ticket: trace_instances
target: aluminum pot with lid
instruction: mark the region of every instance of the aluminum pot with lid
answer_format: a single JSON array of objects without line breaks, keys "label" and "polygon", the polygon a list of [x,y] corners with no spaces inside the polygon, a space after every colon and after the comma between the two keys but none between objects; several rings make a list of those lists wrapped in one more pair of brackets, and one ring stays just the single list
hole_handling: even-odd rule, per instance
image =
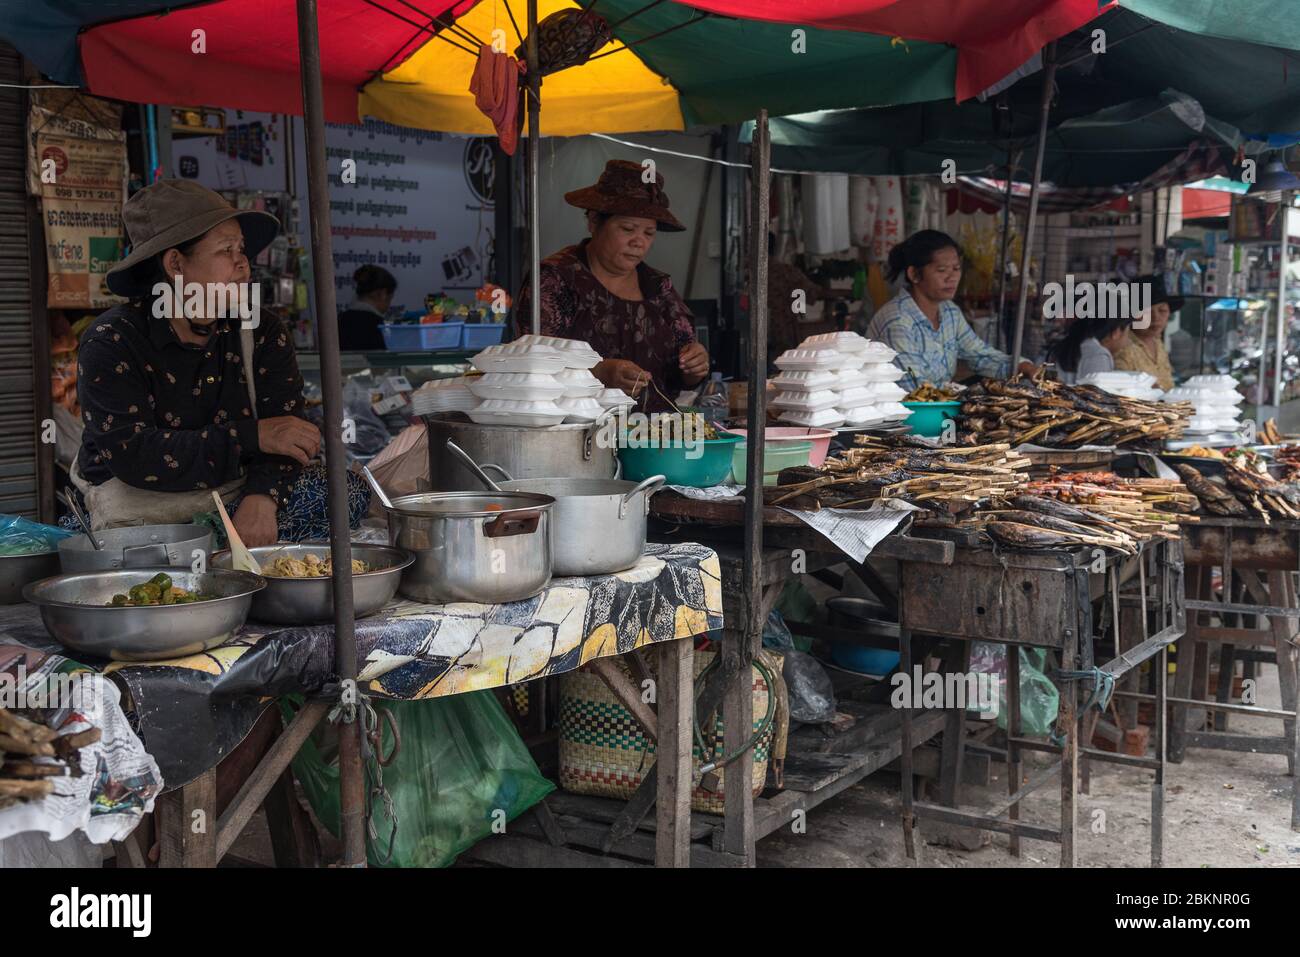
[{"label": "aluminum pot with lid", "polygon": [[615,573],[634,566],[644,551],[650,497],[666,480],[661,474],[638,482],[614,479],[535,478],[500,482],[498,486],[507,491],[529,492],[550,496],[556,500],[553,539],[553,573],[558,576],[584,576]]},{"label": "aluminum pot with lid", "polygon": [[415,560],[403,573],[399,591],[404,596],[418,601],[438,603],[453,602],[501,603],[526,599],[540,593],[552,579],[553,497],[529,493],[437,492],[400,496],[387,511],[390,544],[413,553]]},{"label": "aluminum pot with lid", "polygon": [[573,478],[606,479],[619,477],[619,466],[613,442],[601,441],[601,424],[569,424],[543,428],[479,424],[457,417],[456,412],[423,416],[427,429],[430,460],[430,479],[434,488],[441,491],[480,491],[483,487],[470,470],[446,450],[446,442],[451,439],[480,464],[495,464],[517,480],[560,476]]},{"label": "aluminum pot with lid", "polygon": [[83,533],[60,541],[58,548],[62,571],[66,574],[148,566],[191,567],[194,561],[196,549],[202,551],[205,563],[214,550],[213,534],[208,527],[192,524],[183,524],[130,526],[99,530],[93,533],[102,547],[97,551]]}]

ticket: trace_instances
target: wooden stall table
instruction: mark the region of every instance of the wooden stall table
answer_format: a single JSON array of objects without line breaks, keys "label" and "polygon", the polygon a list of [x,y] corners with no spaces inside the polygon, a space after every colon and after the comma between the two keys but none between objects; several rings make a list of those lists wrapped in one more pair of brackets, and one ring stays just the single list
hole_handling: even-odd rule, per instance
[{"label": "wooden stall table", "polygon": [[[1170,761],[1182,762],[1187,747],[1285,755],[1292,782],[1292,830],[1300,830],[1300,789],[1294,780],[1300,757],[1300,737],[1296,730],[1297,694],[1297,632],[1300,613],[1295,575],[1300,568],[1300,522],[1204,516],[1199,523],[1184,526],[1183,535],[1188,573],[1186,606],[1190,614],[1184,648],[1179,656],[1173,696],[1173,724],[1170,731]],[[1271,662],[1278,667],[1281,709],[1231,702],[1236,660],[1244,660],[1245,678],[1253,678],[1257,664]],[[1282,735],[1256,735],[1228,731],[1228,721],[1231,714],[1249,714],[1281,721]],[[1219,664],[1218,685],[1212,701],[1208,684],[1210,661],[1217,647]],[[1214,569],[1221,571],[1222,598],[1216,601],[1211,584]],[[1202,624],[1201,614],[1218,614],[1220,625]],[[1207,711],[1214,715],[1214,730],[1206,730]]]},{"label": "wooden stall table", "polygon": [[[722,625],[722,603],[718,556],[705,546],[683,543],[649,547],[637,566],[614,575],[555,579],[538,597],[502,605],[456,604],[426,605],[397,599],[377,615],[356,622],[360,683],[377,708],[384,698],[411,701],[508,686],[559,674],[602,659],[654,649],[660,671],[657,714],[637,713],[658,741],[660,759],[654,792],[659,805],[652,856],[661,867],[689,864],[693,648],[694,638]],[[216,867],[264,801],[275,831],[286,828],[303,837],[302,822],[290,814],[293,797],[289,766],[298,749],[339,699],[333,672],[333,625],[277,629],[250,622],[227,643],[198,655],[165,661],[90,665],[118,682],[169,788],[160,799],[159,843],[162,866]],[[53,651],[61,650],[45,632],[35,606],[16,606],[0,611],[0,642]],[[466,854],[502,864],[539,864],[534,841],[509,831],[482,840]],[[534,808],[553,852],[548,863],[569,863],[565,834],[544,803]],[[286,834],[273,835],[278,864],[309,863],[311,853]],[[306,703],[281,732],[274,700],[294,693],[307,695]],[[123,841],[121,864],[145,866],[144,847]]]},{"label": "wooden stall table", "polygon": [[[840,709],[846,725],[829,733],[814,728],[790,736],[786,761],[779,776],[769,769],[769,794],[754,798],[750,787],[726,787],[724,816],[704,819],[714,827],[704,838],[728,855],[731,863],[754,866],[756,841],[791,823],[797,813],[813,808],[899,758],[903,748],[902,713],[885,703],[845,702]],[[722,639],[726,687],[722,705],[726,752],[731,753],[743,747],[753,723],[753,700],[747,676],[760,642],[749,643],[737,623],[741,622],[743,549],[740,543],[743,503],[741,497],[707,502],[664,490],[652,499],[652,515],[672,528],[660,541],[683,535],[709,543],[719,554],[723,587],[724,621]],[[887,596],[888,591],[869,565],[853,561],[799,518],[780,508],[764,509],[761,613],[765,620],[787,583],[806,573],[822,577],[829,567],[844,564],[875,592]],[[943,564],[952,562],[956,547],[950,542],[914,538],[895,532],[882,539],[871,552],[872,557]],[[813,628],[790,622],[790,628],[863,644],[896,645],[897,626],[884,640],[866,638],[847,629]],[[916,721],[911,742],[916,747],[940,733],[950,718],[941,711]],[[753,754],[749,751],[727,767],[728,781],[751,781]],[[707,715],[716,701],[706,686],[697,703],[697,715]]]},{"label": "wooden stall table", "polygon": [[[913,671],[913,640],[922,634],[957,639],[967,647],[960,664],[950,658],[949,669],[965,673],[969,662],[969,641],[983,641],[1007,644],[1007,734],[1008,798],[986,812],[956,810],[956,792],[946,806],[914,801],[909,745],[916,724],[911,707],[903,709],[903,829],[908,856],[915,857],[918,821],[927,820],[1011,834],[1012,856],[1020,855],[1020,839],[1026,837],[1060,844],[1062,868],[1075,863],[1076,804],[1080,757],[1155,771],[1152,793],[1152,865],[1159,866],[1162,860],[1165,751],[1165,682],[1157,680],[1155,758],[1104,752],[1079,743],[1084,723],[1078,700],[1085,684],[1093,692],[1098,683],[1118,680],[1152,658],[1163,675],[1168,647],[1184,633],[1181,542],[1165,541],[1145,545],[1136,559],[1136,574],[1129,578],[1111,561],[1106,572],[1093,572],[1094,554],[1090,549],[1060,549],[1049,552],[995,552],[988,548],[961,547],[951,564],[906,561],[901,568],[900,623],[901,668],[906,675]],[[1019,647],[1042,647],[1059,658],[1058,674],[1082,679],[1062,682],[1057,724],[1059,743],[1046,743],[1021,736]],[[1096,667],[1092,602],[1109,588],[1118,632],[1118,607],[1131,602],[1147,614],[1139,614],[1143,640],[1125,643],[1117,633],[1117,657]],[[1059,777],[1061,807],[1059,828],[1020,822],[1020,803],[1030,794]],[[1021,753],[1029,749],[1059,755],[1059,760],[1022,783]],[[961,762],[962,737],[955,735],[944,744]],[[1137,594],[1121,594],[1125,578]],[[1154,628],[1147,632],[1148,618],[1155,618]],[[961,774],[953,776],[954,787],[960,786]]]}]

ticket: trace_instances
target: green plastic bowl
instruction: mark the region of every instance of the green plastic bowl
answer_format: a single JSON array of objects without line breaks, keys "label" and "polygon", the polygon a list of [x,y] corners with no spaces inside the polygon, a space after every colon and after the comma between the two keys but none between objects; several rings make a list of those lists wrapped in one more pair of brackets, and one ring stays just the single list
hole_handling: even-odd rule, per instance
[{"label": "green plastic bowl", "polygon": [[905,421],[915,435],[923,437],[937,437],[942,434],[945,420],[956,417],[962,404],[960,401],[946,401],[942,402],[902,402],[904,406],[912,410],[912,415]]},{"label": "green plastic bowl", "polygon": [[619,444],[618,455],[623,467],[623,478],[632,481],[640,481],[655,475],[664,475],[668,484],[702,488],[714,486],[723,482],[731,472],[734,446],[741,441],[741,437],[733,435],[707,440],[688,446],[680,443],[662,446],[638,443],[631,446]]},{"label": "green plastic bowl", "polygon": [[[783,442],[764,446],[763,475],[763,485],[776,486],[779,472],[784,468],[809,465],[813,442]],[[743,441],[736,445],[733,455],[732,470],[736,483],[745,484],[746,478],[747,442]]]}]

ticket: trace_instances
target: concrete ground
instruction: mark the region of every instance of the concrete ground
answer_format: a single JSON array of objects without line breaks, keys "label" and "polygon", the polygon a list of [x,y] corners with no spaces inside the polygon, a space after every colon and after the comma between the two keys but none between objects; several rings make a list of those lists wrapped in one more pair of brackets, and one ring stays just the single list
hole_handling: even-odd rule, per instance
[{"label": "concrete ground", "polygon": [[[1188,749],[1184,763],[1167,766],[1163,859],[1166,867],[1300,867],[1300,833],[1290,830],[1293,778],[1288,776],[1285,756]],[[876,867],[917,866],[904,857],[897,775],[878,773],[807,813],[806,833],[796,835],[785,829],[760,842],[757,850],[759,867]],[[1149,867],[1152,772],[1093,763],[1090,794],[1079,796],[1076,867]],[[990,843],[976,851],[962,851],[924,843],[926,824],[921,822],[920,866],[952,868],[1021,867],[1055,867],[1060,863],[1057,844],[1023,840],[1021,859],[1009,857],[1007,835],[990,834]],[[1059,825],[1059,788],[1054,780],[1022,803],[1023,820],[1053,826]],[[1004,764],[993,764],[994,780],[988,788],[965,788],[962,807],[984,808],[1007,793]],[[1230,731],[1280,735],[1281,721],[1235,715],[1230,718]],[[1276,669],[1265,664],[1260,677],[1260,705],[1280,708]],[[1026,754],[1026,774],[1047,763],[1048,755]]]}]

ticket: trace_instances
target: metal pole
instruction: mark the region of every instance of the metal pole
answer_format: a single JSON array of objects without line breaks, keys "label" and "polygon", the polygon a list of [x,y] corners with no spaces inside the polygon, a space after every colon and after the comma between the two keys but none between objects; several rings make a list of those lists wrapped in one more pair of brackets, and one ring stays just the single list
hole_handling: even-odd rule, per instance
[{"label": "metal pole", "polygon": [[768,304],[768,255],[767,238],[770,180],[770,141],[767,110],[761,109],[757,116],[751,145],[750,302],[749,366],[750,383],[747,425],[747,463],[744,572],[744,591],[746,613],[745,641],[755,653],[761,644],[762,620],[763,476],[766,412]]},{"label": "metal pole", "polygon": [[1009,227],[1010,223],[1013,174],[1016,158],[1008,146],[1006,177],[1007,177],[1004,204],[1000,253],[998,263],[998,303],[994,328],[997,339],[996,343],[1000,348],[1004,335],[1004,315],[1006,292],[1006,269],[1009,250]]},{"label": "metal pole", "polygon": [[526,60],[527,65],[528,151],[528,190],[530,249],[530,286],[531,330],[534,335],[540,334],[541,311],[540,306],[540,258],[539,185],[540,151],[540,91],[541,81],[537,41],[537,25],[538,9],[537,0],[528,0],[527,7]]},{"label": "metal pole", "polygon": [[1281,415],[1284,357],[1286,342],[1286,310],[1288,247],[1290,208],[1291,197],[1289,192],[1283,191],[1279,212],[1281,220],[1281,238],[1279,254],[1278,310],[1274,377],[1273,404],[1277,417]]},{"label": "metal pole", "polygon": [[1056,68],[1056,46],[1055,41],[1047,46],[1044,61],[1044,75],[1041,96],[1038,138],[1021,259],[1020,282],[1016,324],[1013,342],[1011,371],[1013,374],[1020,362],[1027,305],[1029,264],[1032,249],[1045,150],[1048,122]]},{"label": "metal pole", "polygon": [[[333,566],[335,645],[335,672],[345,690],[350,682],[354,692],[357,669],[351,565],[346,456],[343,440],[343,404],[331,236],[321,68],[316,0],[296,0],[303,99],[312,258],[324,408],[324,438],[328,487],[327,498]],[[364,806],[359,723],[346,713],[339,730],[340,812],[343,848],[342,865],[349,868],[366,866]]]}]

